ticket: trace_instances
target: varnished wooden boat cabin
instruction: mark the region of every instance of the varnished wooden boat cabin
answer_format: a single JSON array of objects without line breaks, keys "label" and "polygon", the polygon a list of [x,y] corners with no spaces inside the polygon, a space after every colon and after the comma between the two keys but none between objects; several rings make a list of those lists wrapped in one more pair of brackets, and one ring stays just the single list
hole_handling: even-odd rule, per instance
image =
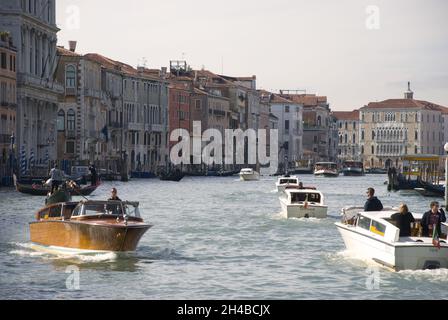
[{"label": "varnished wooden boat cabin", "polygon": [[45,247],[71,249],[83,251],[102,251],[123,252],[134,251],[143,235],[152,225],[146,224],[141,217],[138,209],[139,203],[135,202],[105,201],[82,201],[53,204],[41,209],[36,215],[36,221],[30,223],[30,234],[31,242]]}]

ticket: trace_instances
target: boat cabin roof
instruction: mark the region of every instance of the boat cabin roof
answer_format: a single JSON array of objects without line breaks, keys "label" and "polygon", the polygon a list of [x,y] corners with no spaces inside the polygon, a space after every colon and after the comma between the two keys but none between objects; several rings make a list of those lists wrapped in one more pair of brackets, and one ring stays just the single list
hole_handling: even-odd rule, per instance
[{"label": "boat cabin roof", "polygon": [[[359,214],[369,218],[378,220],[379,219],[386,219],[384,220],[390,219],[392,215],[398,212],[399,211],[393,210],[382,210],[384,211],[367,212],[363,211],[359,212]],[[423,214],[419,213],[412,213],[413,217],[418,220],[421,220],[423,216]]]},{"label": "boat cabin roof", "polygon": [[316,163],[316,165],[338,165],[336,163],[332,162],[320,162]]},{"label": "boat cabin roof", "polygon": [[254,170],[250,168],[245,168],[240,171],[242,172],[253,172]]}]

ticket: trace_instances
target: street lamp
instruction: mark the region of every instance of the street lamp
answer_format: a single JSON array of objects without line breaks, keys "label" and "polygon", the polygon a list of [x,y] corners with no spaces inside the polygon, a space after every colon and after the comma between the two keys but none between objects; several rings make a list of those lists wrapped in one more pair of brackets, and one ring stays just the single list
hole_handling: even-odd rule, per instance
[{"label": "street lamp", "polygon": [[447,155],[445,158],[445,208],[448,208],[448,144],[447,142],[444,146],[444,149]]}]

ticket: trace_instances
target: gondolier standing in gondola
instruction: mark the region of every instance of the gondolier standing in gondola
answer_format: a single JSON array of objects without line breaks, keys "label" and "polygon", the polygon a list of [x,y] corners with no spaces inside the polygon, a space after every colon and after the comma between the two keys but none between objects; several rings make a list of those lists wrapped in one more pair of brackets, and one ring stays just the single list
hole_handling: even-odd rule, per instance
[{"label": "gondolier standing in gondola", "polygon": [[51,194],[53,194],[59,187],[63,180],[63,175],[61,171],[62,170],[59,170],[57,163],[56,163],[50,172],[51,186]]}]

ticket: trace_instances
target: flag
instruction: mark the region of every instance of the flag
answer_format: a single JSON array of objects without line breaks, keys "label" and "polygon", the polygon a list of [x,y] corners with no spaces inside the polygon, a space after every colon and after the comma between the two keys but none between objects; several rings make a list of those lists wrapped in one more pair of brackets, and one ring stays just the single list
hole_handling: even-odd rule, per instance
[{"label": "flag", "polygon": [[434,225],[433,228],[433,239],[432,241],[434,246],[438,248],[439,249],[441,248],[440,244],[440,240],[439,235],[437,229],[437,225]]}]

